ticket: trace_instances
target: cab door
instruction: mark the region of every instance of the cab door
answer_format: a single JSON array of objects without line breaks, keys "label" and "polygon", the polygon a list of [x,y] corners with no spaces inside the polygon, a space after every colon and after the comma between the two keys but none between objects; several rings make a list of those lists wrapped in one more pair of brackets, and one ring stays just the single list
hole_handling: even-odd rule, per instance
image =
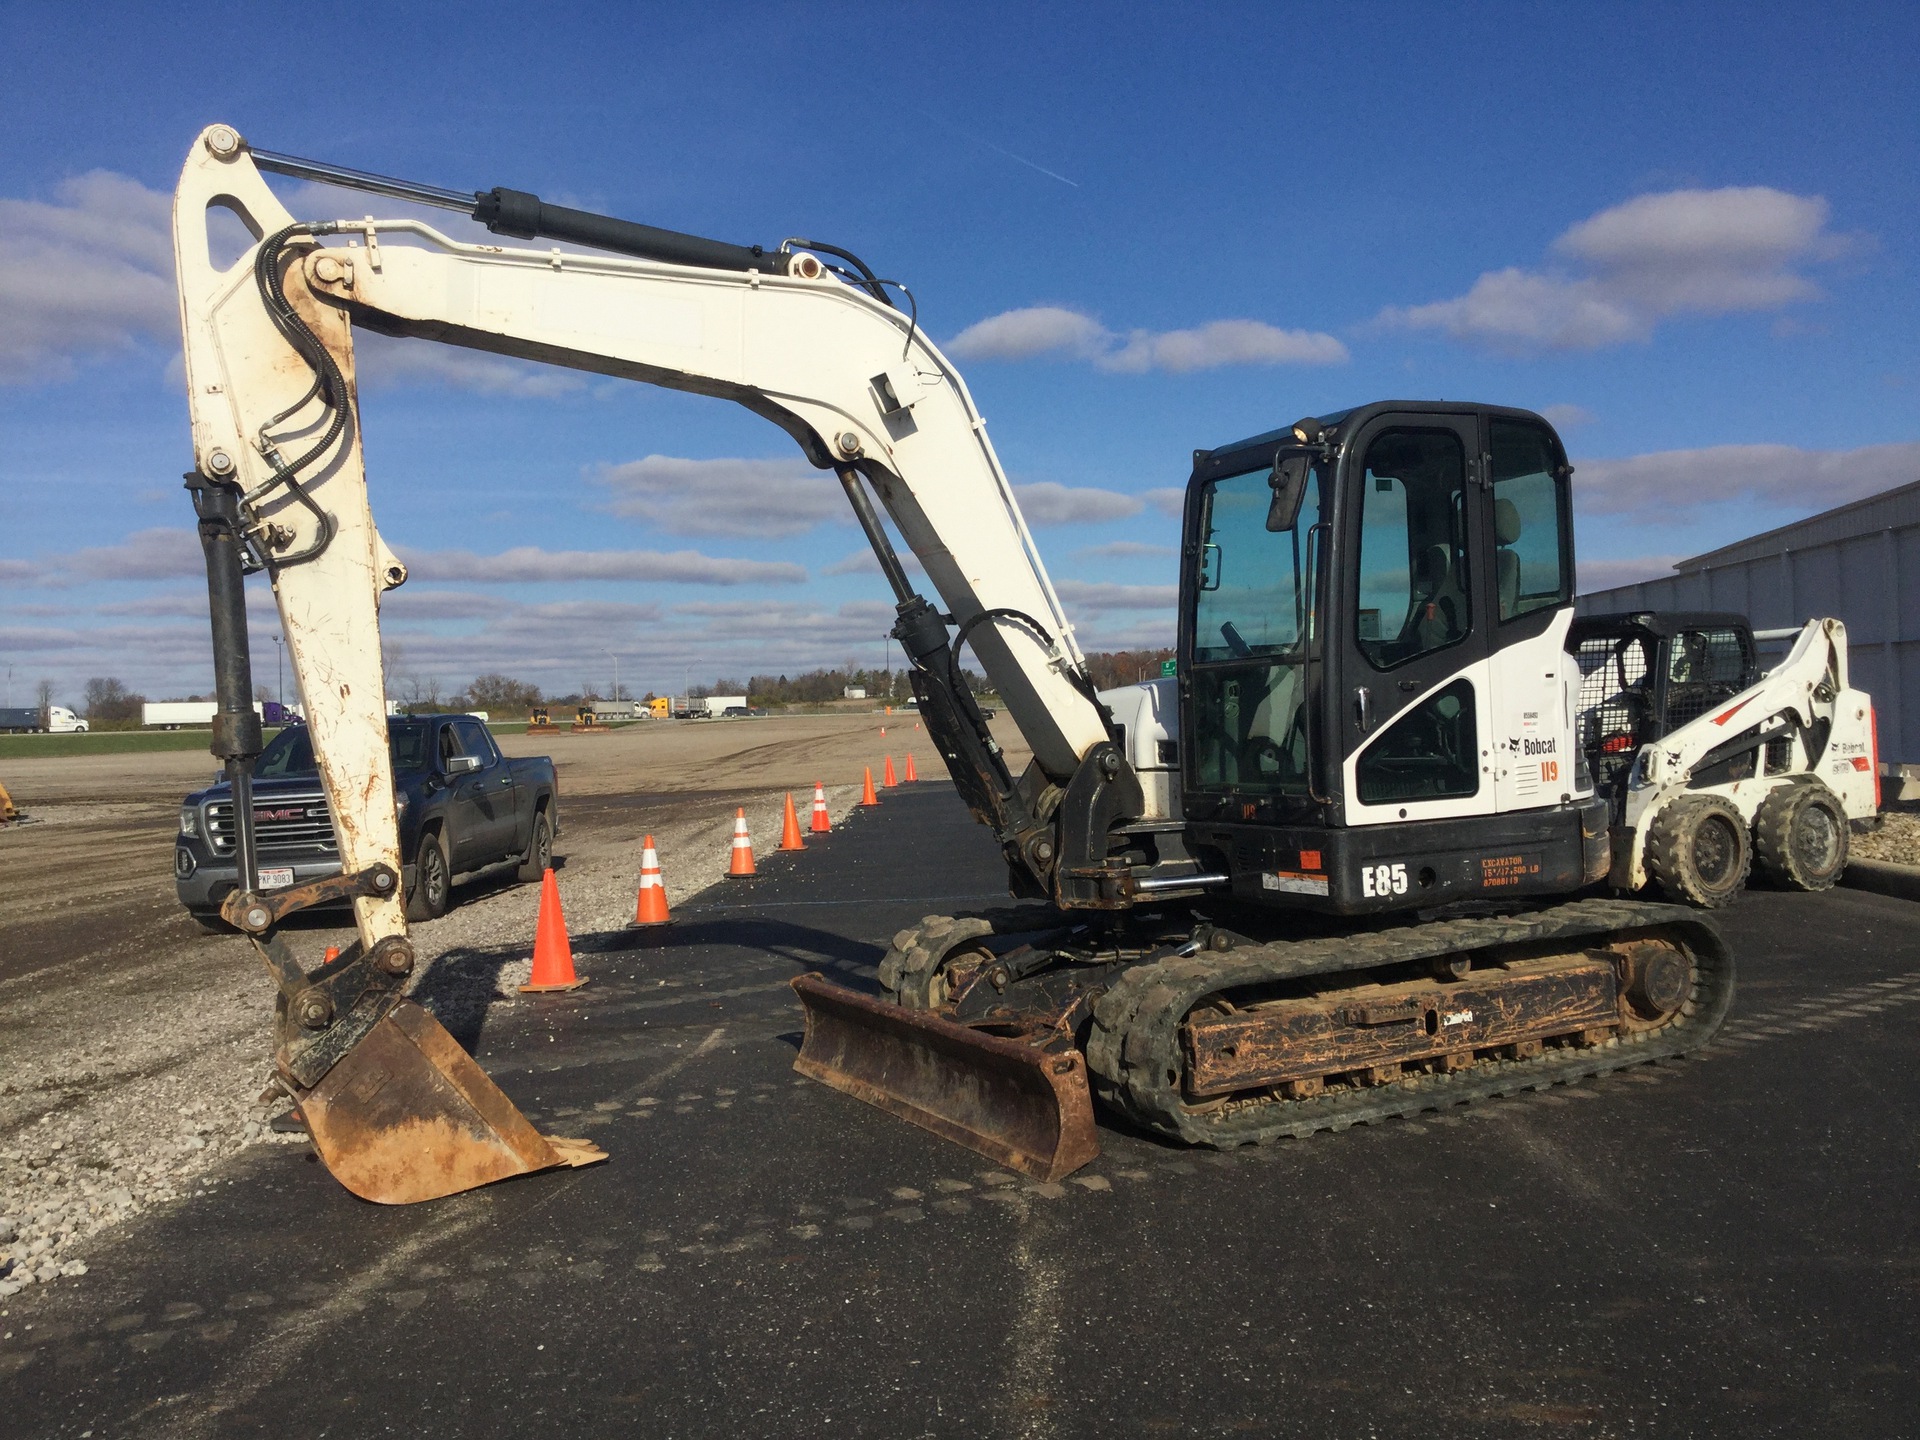
[{"label": "cab door", "polygon": [[1479,487],[1481,437],[1476,413],[1413,412],[1376,415],[1351,440],[1343,464],[1341,566],[1333,588],[1338,672],[1329,703],[1339,706],[1329,728],[1340,736],[1346,822],[1361,825],[1489,813],[1494,807],[1487,752],[1489,741],[1488,635],[1481,596],[1487,582],[1485,498]]},{"label": "cab door", "polygon": [[512,770],[483,725],[475,719],[463,717],[451,722],[463,754],[479,759],[480,768],[464,779],[469,782],[475,823],[470,858],[474,864],[488,864],[505,857],[516,849],[516,807]]},{"label": "cab door", "polygon": [[1484,548],[1491,560],[1480,598],[1481,621],[1489,638],[1490,759],[1497,809],[1503,812],[1548,807],[1567,802],[1576,790],[1575,731],[1565,642],[1573,619],[1570,472],[1555,432],[1531,414],[1489,411],[1483,436]]}]

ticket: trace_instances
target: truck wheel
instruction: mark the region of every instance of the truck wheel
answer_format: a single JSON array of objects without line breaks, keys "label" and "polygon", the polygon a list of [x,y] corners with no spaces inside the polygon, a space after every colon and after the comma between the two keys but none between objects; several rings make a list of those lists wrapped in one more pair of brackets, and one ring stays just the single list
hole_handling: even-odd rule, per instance
[{"label": "truck wheel", "polygon": [[1849,825],[1843,806],[1835,795],[1817,780],[1781,786],[1766,797],[1758,808],[1754,828],[1755,850],[1764,873],[1776,883],[1798,891],[1825,891],[1834,885],[1847,864]]},{"label": "truck wheel", "polygon": [[407,915],[410,920],[421,921],[438,918],[446,913],[450,897],[451,879],[445,848],[438,832],[429,832],[421,836],[415,860],[415,882],[407,902]]},{"label": "truck wheel", "polygon": [[548,811],[543,808],[536,812],[529,844],[517,870],[517,879],[523,882],[539,882],[552,863],[553,829]]},{"label": "truck wheel", "polygon": [[1655,819],[1647,841],[1646,861],[1649,872],[1669,896],[1707,909],[1728,905],[1742,890],[1751,868],[1752,848],[1747,827],[1734,805],[1717,796],[1688,795],[1670,803]]}]

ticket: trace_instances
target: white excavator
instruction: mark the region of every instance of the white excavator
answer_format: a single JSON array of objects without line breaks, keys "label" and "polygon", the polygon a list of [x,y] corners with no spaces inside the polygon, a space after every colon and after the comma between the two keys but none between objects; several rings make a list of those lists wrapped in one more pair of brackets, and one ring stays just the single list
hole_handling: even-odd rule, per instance
[{"label": "white excavator", "polygon": [[[605,1158],[589,1143],[540,1135],[405,989],[414,967],[389,769],[378,624],[381,596],[407,578],[369,514],[354,384],[353,325],[731,399],[785,429],[813,464],[835,472],[892,588],[921,715],[967,805],[999,838],[1019,905],[992,916],[932,917],[895,937],[876,996],[796,977],[807,1030],[797,1069],[1031,1175],[1057,1179],[1098,1154],[1094,1101],[1150,1131],[1187,1143],[1234,1146],[1550,1084],[1692,1049],[1714,1034],[1732,998],[1733,958],[1700,911],[1621,898],[1577,898],[1613,872],[1612,815],[1580,748],[1569,464],[1551,426],[1526,411],[1462,403],[1380,402],[1195,453],[1186,506],[1177,677],[1099,695],[966,386],[885,281],[848,251],[814,240],[741,247],[548,204],[523,191],[451,191],[252,149],[231,126],[211,125],[193,144],[176,193],[175,230],[195,461],[187,477],[206,554],[219,708],[212,747],[233,783],[240,879],[222,912],[257,947],[279,986],[276,1072],[333,1175],[358,1195],[389,1204],[426,1199],[529,1171]],[[260,888],[246,797],[261,735],[252,697],[242,585],[256,571],[270,577],[338,836],[342,874],[286,890]],[[413,219],[296,220],[266,186],[263,171],[462,212],[502,236],[593,250],[462,244]],[[292,912],[351,897],[359,942],[309,971],[279,929]],[[969,646],[1033,753],[1013,774],[959,672]],[[209,258],[208,210],[237,214],[256,242],[230,269]],[[880,513],[921,562],[938,603],[915,591]]]}]

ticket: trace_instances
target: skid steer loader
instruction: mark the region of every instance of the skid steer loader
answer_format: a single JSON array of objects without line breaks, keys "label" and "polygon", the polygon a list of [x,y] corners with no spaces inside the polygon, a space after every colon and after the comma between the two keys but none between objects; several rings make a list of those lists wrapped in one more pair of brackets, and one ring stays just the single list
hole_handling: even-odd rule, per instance
[{"label": "skid steer loader", "polygon": [[1651,882],[1675,899],[1710,908],[1727,904],[1743,889],[1755,860],[1771,882],[1800,891],[1830,889],[1846,866],[1850,822],[1870,820],[1879,810],[1876,731],[1870,698],[1848,685],[1846,631],[1840,620],[1824,619],[1767,638],[1793,641],[1783,662],[1761,675],[1745,617],[1723,613],[1634,613],[1580,617],[1569,637],[1581,672],[1578,725],[1586,761],[1610,807],[1614,887],[1636,891]]}]

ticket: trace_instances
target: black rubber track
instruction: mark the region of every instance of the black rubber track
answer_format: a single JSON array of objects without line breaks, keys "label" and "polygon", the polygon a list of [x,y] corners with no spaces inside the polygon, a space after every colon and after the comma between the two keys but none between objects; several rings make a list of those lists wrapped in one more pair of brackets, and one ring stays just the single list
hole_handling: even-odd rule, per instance
[{"label": "black rubber track", "polygon": [[[1224,1148],[1329,1130],[1580,1079],[1687,1052],[1708,1043],[1724,1019],[1734,994],[1733,957],[1716,929],[1693,908],[1595,899],[1513,917],[1443,921],[1336,939],[1295,942],[1148,962],[1125,971],[1097,1004],[1086,1052],[1095,1096],[1146,1130],[1193,1144]],[[1211,994],[1277,980],[1370,969],[1488,948],[1543,942],[1569,942],[1575,949],[1646,936],[1654,932],[1680,939],[1694,958],[1694,992],[1665,1027],[1616,1037],[1593,1047],[1552,1047],[1531,1060],[1484,1060],[1452,1074],[1420,1073],[1385,1085],[1297,1099],[1248,1100],[1200,1110],[1183,1101],[1179,1077],[1186,1069],[1178,1032],[1187,1014]]]}]

